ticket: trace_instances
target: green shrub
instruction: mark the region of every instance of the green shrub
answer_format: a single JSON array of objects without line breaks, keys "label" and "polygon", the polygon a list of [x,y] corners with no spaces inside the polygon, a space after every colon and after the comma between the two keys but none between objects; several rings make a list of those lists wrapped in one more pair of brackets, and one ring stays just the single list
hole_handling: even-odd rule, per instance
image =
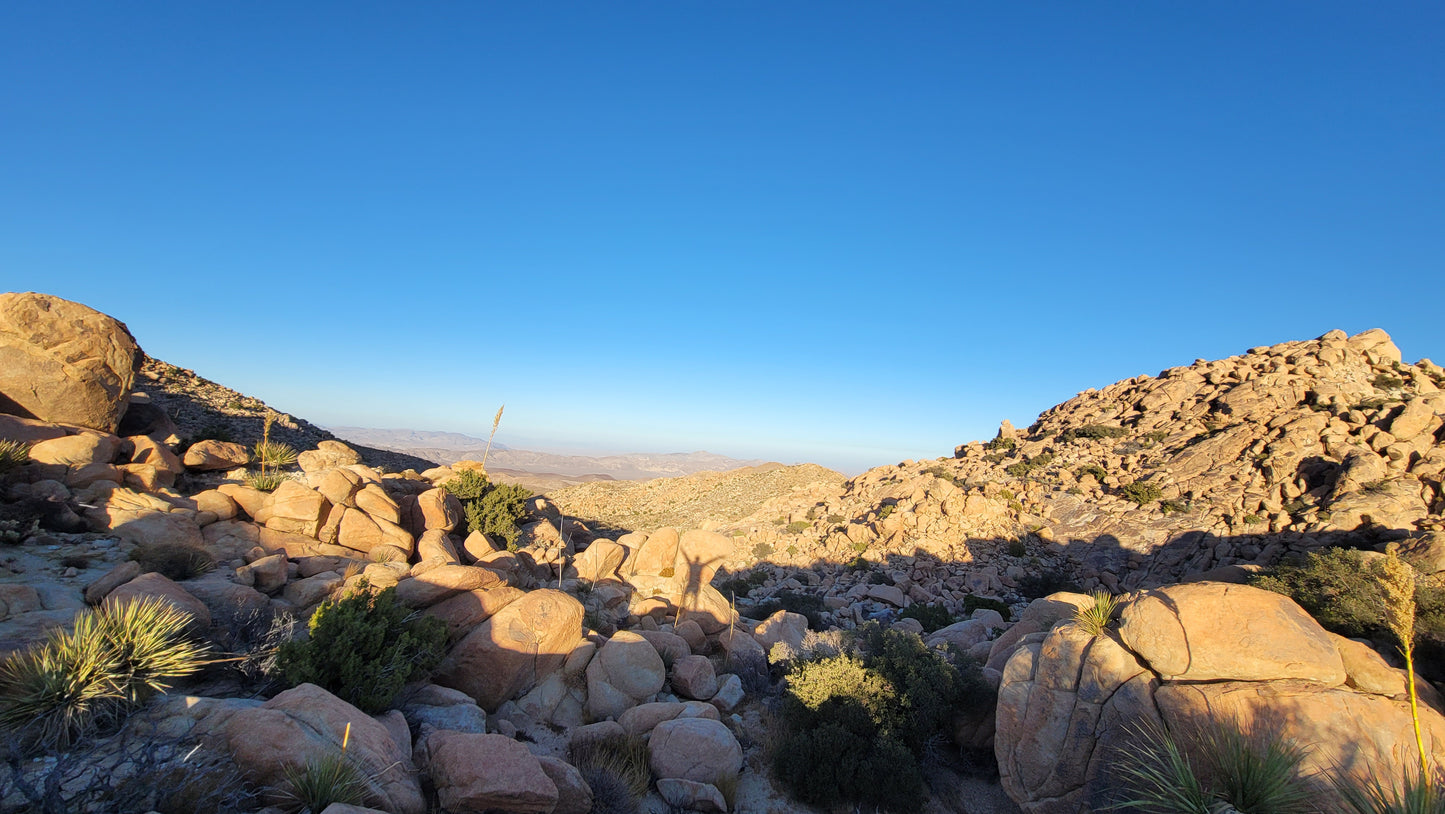
[{"label": "green shrub", "polygon": [[764,568],[757,568],[748,572],[732,575],[716,585],[717,589],[723,596],[728,597],[734,596],[745,597],[753,590],[763,585],[768,578],[768,574]]},{"label": "green shrub", "polygon": [[825,522],[832,524],[842,523],[845,519],[842,515],[836,514],[830,514],[825,517]]},{"label": "green shrub", "polygon": [[1260,515],[1256,513],[1248,513],[1242,519],[1242,523],[1249,525],[1256,525],[1265,522],[1265,519]]},{"label": "green shrub", "polygon": [[793,521],[786,526],[786,530],[788,533],[797,534],[810,528],[812,524],[807,521],[799,520],[801,521]]},{"label": "green shrub", "polygon": [[[1379,559],[1366,564],[1363,553],[1351,549],[1331,548],[1309,553],[1303,561],[1278,565],[1272,572],[1254,576],[1250,582],[1254,586],[1289,596],[1327,629],[1350,638],[1375,638],[1400,643],[1388,623],[1386,612],[1389,605],[1382,582],[1385,576]],[[1435,652],[1445,637],[1445,589],[1436,581],[1417,578],[1415,590],[1416,615],[1415,619],[1416,645],[1424,652]]]},{"label": "green shrub", "polygon": [[1079,439],[1087,439],[1091,440],[1122,437],[1128,434],[1127,429],[1107,425],[1092,424],[1074,428],[1069,428],[1062,432],[1055,438],[1058,443],[1066,443]]},{"label": "green shrub", "polygon": [[752,554],[755,559],[761,560],[770,556],[774,553],[774,549],[770,544],[763,542],[759,542],[752,547]]},{"label": "green shrub", "polygon": [[1167,430],[1160,429],[1146,433],[1143,437],[1150,446],[1163,442],[1169,435]]},{"label": "green shrub", "polygon": [[441,488],[462,501],[467,501],[479,499],[491,488],[491,483],[486,476],[474,470],[462,470],[441,484]]},{"label": "green shrub", "polygon": [[1121,496],[1141,506],[1157,500],[1162,496],[1162,490],[1158,485],[1145,481],[1137,481],[1121,487],[1120,492]]},{"label": "green shrub", "polygon": [[1016,449],[1017,443],[1013,437],[1001,437],[997,437],[985,444],[985,449],[992,451],[1004,451]]},{"label": "green shrub", "polygon": [[857,651],[800,663],[788,677],[781,718],[783,734],[774,753],[774,771],[793,795],[805,802],[826,808],[850,802],[897,812],[920,810],[926,793],[917,761],[926,744],[950,722],[955,711],[990,707],[995,700],[976,663],[927,648],[919,637],[867,623],[854,634]]},{"label": "green shrub", "polygon": [[1082,478],[1086,475],[1090,475],[1094,477],[1096,481],[1102,484],[1108,472],[1100,465],[1096,464],[1085,464],[1076,468],[1074,472],[1076,478]]},{"label": "green shrub", "polygon": [[965,617],[971,616],[974,611],[980,608],[985,608],[995,610],[1001,615],[1005,622],[1011,621],[1011,610],[1007,603],[998,599],[970,594],[963,598],[963,609]]},{"label": "green shrub", "polygon": [[1384,373],[1380,373],[1372,379],[1372,384],[1376,389],[1388,390],[1399,389],[1404,386],[1404,381],[1400,378]]},{"label": "green shrub", "polygon": [[397,603],[394,587],[373,594],[363,579],[352,594],[341,599],[324,601],[311,618],[309,639],[284,643],[278,655],[278,668],[290,686],[313,683],[369,713],[386,711],[404,684],[424,677],[439,663],[444,653],[446,629],[441,619],[412,613]]},{"label": "green shrub", "polygon": [[0,476],[26,463],[29,458],[30,445],[26,443],[7,439],[0,439]]},{"label": "green shrub", "polygon": [[527,515],[526,503],[531,496],[531,492],[524,487],[512,484],[497,484],[488,488],[480,498],[463,501],[468,531],[480,531],[488,535],[505,541],[508,550],[515,550],[520,531],[520,523]]},{"label": "green shrub", "polygon": [[1082,589],[1073,579],[1069,573],[1060,569],[1051,569],[1040,572],[1027,574],[1018,580],[1018,591],[1025,597],[1031,599],[1043,598],[1052,594],[1064,591],[1081,593]]},{"label": "green shrub", "polygon": [[188,616],[159,599],[146,599],[105,606],[77,616],[73,631],[54,630],[43,644],[9,656],[0,667],[0,725],[31,745],[65,748],[103,719],[119,715],[152,694],[168,690],[174,680],[192,674],[202,666],[207,650],[187,637]]},{"label": "green shrub", "polygon": [[752,609],[752,615],[760,619],[767,618],[781,609],[806,616],[810,629],[818,630],[823,627],[822,615],[827,607],[820,597],[809,594],[785,590],[778,593],[774,599],[759,604]]},{"label": "green shrub", "polygon": [[899,613],[899,619],[915,619],[922,625],[925,633],[931,633],[948,626],[956,621],[946,608],[940,605],[913,604]]},{"label": "green shrub", "polygon": [[1026,555],[1027,551],[1026,544],[1021,540],[1010,540],[1007,544],[1006,548],[1009,555],[1015,557],[1022,557]]},{"label": "green shrub", "polygon": [[1372,773],[1366,780],[1334,779],[1334,786],[1344,804],[1344,810],[1356,814],[1445,814],[1445,776],[1437,771],[1434,775],[1422,774],[1414,767],[1406,767],[1399,785]]}]

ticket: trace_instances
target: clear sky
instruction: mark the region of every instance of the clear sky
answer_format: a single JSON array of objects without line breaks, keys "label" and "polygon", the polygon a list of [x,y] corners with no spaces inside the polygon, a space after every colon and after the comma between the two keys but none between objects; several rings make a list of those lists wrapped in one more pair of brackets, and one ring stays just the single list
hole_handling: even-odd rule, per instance
[{"label": "clear sky", "polygon": [[319,423],[486,433],[498,404],[508,404],[499,441],[515,446],[631,451],[708,451],[847,469],[950,454],[955,444],[992,435],[1001,418],[1021,424],[1086,387],[1330,330],[1388,329],[1409,359],[1445,356],[1445,5],[1438,2],[540,2],[7,3],[0,6],[0,290],[44,290],[122,318],[148,352]]}]

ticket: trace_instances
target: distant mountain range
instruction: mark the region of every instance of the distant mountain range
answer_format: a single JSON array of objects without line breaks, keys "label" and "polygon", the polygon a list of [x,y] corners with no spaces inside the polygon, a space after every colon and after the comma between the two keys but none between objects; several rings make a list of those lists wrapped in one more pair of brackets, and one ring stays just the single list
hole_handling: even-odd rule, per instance
[{"label": "distant mountain range", "polygon": [[[742,460],[703,451],[684,453],[635,453],[600,456],[566,455],[509,448],[500,444],[493,444],[488,461],[488,468],[578,478],[592,476],[596,479],[641,480],[665,477],[679,477],[702,471],[724,471],[767,463],[758,459]],[[461,460],[481,460],[487,448],[486,439],[458,433],[411,430],[333,426],[326,428],[341,438],[370,447],[404,453],[446,464]]]}]

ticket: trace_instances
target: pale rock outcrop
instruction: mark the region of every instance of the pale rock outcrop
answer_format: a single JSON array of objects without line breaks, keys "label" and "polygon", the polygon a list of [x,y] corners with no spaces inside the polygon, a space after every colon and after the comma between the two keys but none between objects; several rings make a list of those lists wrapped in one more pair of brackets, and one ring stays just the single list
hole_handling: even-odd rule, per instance
[{"label": "pale rock outcrop", "polygon": [[[1166,680],[1202,681],[1222,679],[1265,680],[1299,678],[1334,686],[1344,682],[1345,672],[1341,658],[1329,636],[1302,608],[1278,594],[1248,586],[1213,583],[1192,583],[1149,592],[1121,612],[1118,629],[1122,642]],[[1235,620],[1231,625],[1220,625],[1223,617]]]},{"label": "pale rock outcrop", "polygon": [[548,756],[539,756],[538,760],[544,773],[552,780],[558,791],[558,801],[551,814],[588,814],[592,811],[594,803],[593,793],[578,769],[566,762],[557,758]]},{"label": "pale rock outcrop", "polygon": [[271,497],[255,517],[255,521],[271,529],[303,535],[315,538],[330,507],[329,503],[323,495],[297,481],[285,480],[273,491]]},{"label": "pale rock outcrop", "polygon": [[614,717],[652,696],[662,689],[666,679],[666,670],[657,650],[642,636],[629,631],[619,631],[599,649],[586,671],[588,689],[587,710],[596,718]]},{"label": "pale rock outcrop", "polygon": [[442,806],[452,812],[482,812],[497,810],[519,814],[550,814],[558,805],[559,793],[556,785],[525,745],[502,735],[438,731],[426,739],[428,767]]},{"label": "pale rock outcrop", "polygon": [[423,492],[416,497],[417,508],[421,515],[423,527],[427,530],[440,529],[447,532],[454,531],[464,518],[464,511],[460,500],[443,489],[435,488]]},{"label": "pale rock outcrop", "polygon": [[105,605],[116,606],[137,600],[157,599],[171,606],[189,618],[191,630],[201,632],[209,628],[211,621],[210,612],[206,605],[175,582],[160,574],[151,572],[143,574],[111,590],[104,598]]},{"label": "pale rock outcrop", "polygon": [[425,608],[456,595],[477,590],[487,591],[504,585],[502,578],[489,569],[462,565],[439,565],[417,576],[401,580],[397,586],[397,598],[402,604],[415,608]]},{"label": "pale rock outcrop", "polygon": [[783,642],[795,651],[801,651],[803,639],[808,629],[808,621],[806,615],[780,610],[758,624],[753,633],[754,637],[764,649],[770,651],[773,646]]},{"label": "pale rock outcrop", "polygon": [[114,462],[119,449],[120,439],[113,434],[93,432],[82,432],[35,443],[29,449],[30,460],[42,464],[54,464],[78,469],[93,464],[108,464]]},{"label": "pale rock outcrop", "polygon": [[621,545],[606,539],[599,539],[594,541],[574,559],[572,565],[576,569],[578,578],[592,582],[608,579],[615,579],[627,552]]},{"label": "pale rock outcrop", "polygon": [[705,718],[678,718],[655,725],[649,740],[649,760],[653,773],[660,779],[674,778],[717,785],[725,778],[735,777],[742,768],[742,750],[735,736],[721,722]]},{"label": "pale rock outcrop", "polygon": [[123,323],[86,306],[50,295],[31,293],[0,293],[0,412],[56,423],[78,425],[113,434],[125,409],[141,356],[139,347]]},{"label": "pale rock outcrop", "polygon": [[510,602],[460,640],[439,667],[433,679],[436,683],[462,690],[477,700],[480,706],[490,711],[560,668],[581,636],[583,605],[570,595],[551,589],[540,589],[528,593]]},{"label": "pale rock outcrop", "polygon": [[509,586],[500,586],[492,589],[469,591],[443,600],[426,608],[425,613],[446,622],[449,640],[455,642],[510,603],[525,595],[525,591]]},{"label": "pale rock outcrop", "polygon": [[182,459],[183,464],[186,468],[197,471],[229,470],[246,465],[250,459],[250,451],[242,444],[209,439],[198,441],[187,449]]},{"label": "pale rock outcrop", "polygon": [[344,466],[361,464],[361,457],[358,452],[342,442],[333,440],[324,440],[319,442],[316,449],[304,451],[299,454],[297,463],[301,470],[309,475]]},{"label": "pale rock outcrop", "polygon": [[643,537],[640,541],[630,545],[632,552],[625,564],[626,575],[639,574],[655,576],[662,576],[664,571],[674,568],[679,542],[679,535],[676,529],[669,527],[663,527]]}]

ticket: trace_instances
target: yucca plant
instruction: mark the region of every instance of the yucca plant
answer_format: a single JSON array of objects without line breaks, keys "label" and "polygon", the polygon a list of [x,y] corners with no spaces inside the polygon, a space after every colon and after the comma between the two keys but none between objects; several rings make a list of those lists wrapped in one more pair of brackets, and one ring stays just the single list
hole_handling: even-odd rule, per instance
[{"label": "yucca plant", "polygon": [[347,752],[350,728],[348,722],[340,750],[307,761],[304,767],[292,765],[283,772],[290,787],[286,794],[298,804],[301,814],[319,814],[334,803],[358,806],[365,802],[366,783],[364,774]]},{"label": "yucca plant", "polygon": [[77,738],[92,728],[100,717],[114,709],[122,697],[126,672],[119,655],[104,638],[102,625],[95,614],[84,614],[76,618],[74,631],[55,630],[44,643],[9,657],[0,667],[0,726],[18,734],[26,742],[46,748],[66,748]]},{"label": "yucca plant", "polygon": [[1229,721],[1208,721],[1191,730],[1184,739],[1161,723],[1145,723],[1130,728],[1132,743],[1121,749],[1115,769],[1128,798],[1109,807],[1173,814],[1222,814],[1231,810],[1251,814],[1306,814],[1318,810],[1316,789],[1300,769],[1307,752],[1301,747],[1275,734],[1256,732]]},{"label": "yucca plant", "polygon": [[1438,770],[1433,776],[1417,774],[1412,768],[1406,768],[1400,785],[1385,782],[1377,775],[1372,774],[1366,780],[1345,780],[1336,782],[1336,789],[1347,810],[1359,814],[1445,814],[1445,778]]},{"label": "yucca plant", "polygon": [[8,439],[0,439],[0,474],[6,473],[27,462],[29,458],[30,444]]},{"label": "yucca plant", "polygon": [[260,491],[267,492],[273,491],[286,479],[283,475],[273,472],[262,472],[258,473],[249,473],[244,480],[247,485]]},{"label": "yucca plant", "polygon": [[106,606],[94,614],[99,635],[116,655],[121,676],[120,693],[124,701],[131,704],[139,703],[151,695],[169,690],[174,680],[193,674],[203,666],[208,650],[206,646],[192,641],[187,634],[188,616],[162,599],[148,598]]},{"label": "yucca plant", "polygon": [[275,468],[292,465],[296,463],[299,457],[297,450],[289,445],[275,441],[264,440],[256,443],[253,449],[253,459],[264,467]]},{"label": "yucca plant", "polygon": [[1075,612],[1074,622],[1091,636],[1100,636],[1108,629],[1119,603],[1117,598],[1103,590],[1096,590],[1092,595],[1093,601],[1091,605],[1078,607]]},{"label": "yucca plant", "polygon": [[1419,760],[1418,771],[1413,767],[1405,768],[1399,785],[1386,782],[1373,772],[1365,780],[1355,779],[1341,772],[1335,786],[1345,804],[1357,814],[1445,814],[1445,777],[1437,767],[1431,767],[1421,731],[1414,670],[1414,652],[1416,607],[1415,598],[1416,576],[1413,568],[1391,551],[1379,563],[1377,569],[1384,598],[1384,615],[1386,626],[1396,638],[1406,665],[1407,690]]}]

